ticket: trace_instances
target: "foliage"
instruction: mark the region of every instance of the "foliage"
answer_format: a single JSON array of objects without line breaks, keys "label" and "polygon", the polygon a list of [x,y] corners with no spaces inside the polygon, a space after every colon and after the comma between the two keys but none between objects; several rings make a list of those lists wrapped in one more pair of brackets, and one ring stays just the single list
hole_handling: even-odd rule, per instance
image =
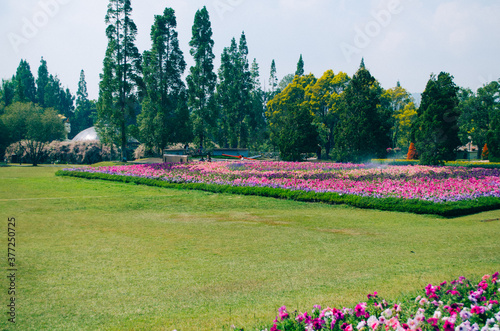
[{"label": "foliage", "polygon": [[278,79],[276,65],[274,58],[271,63],[270,71],[269,84],[270,88],[270,92],[269,99],[270,99],[274,98],[275,94],[277,91],[278,83]]},{"label": "foliage", "polygon": [[40,65],[38,69],[38,73],[36,82],[37,88],[37,100],[38,104],[42,107],[46,107],[45,102],[45,90],[49,82],[49,74],[48,70],[47,63],[42,56],[40,63]]},{"label": "foliage", "polygon": [[50,108],[43,109],[32,103],[15,103],[6,108],[6,112],[1,118],[10,134],[9,139],[10,142],[19,142],[18,147],[19,151],[25,150],[31,163],[35,166],[39,163],[42,157],[45,146],[50,142],[54,140],[62,139],[64,135],[64,126],[61,119],[55,110]]},{"label": "foliage", "polygon": [[488,149],[487,144],[485,144],[482,150],[482,154],[481,155],[483,160],[487,160],[489,155],[489,153]]},{"label": "foliage", "polygon": [[412,142],[411,141],[409,148],[407,156],[407,160],[417,160],[418,158],[418,154],[414,143]]},{"label": "foliage", "polygon": [[499,104],[500,96],[500,83],[493,82],[497,84],[492,83],[488,86],[495,86],[495,93],[491,95],[495,102],[491,107],[490,118],[490,126],[489,130],[487,134],[487,141],[489,152],[489,160],[493,162],[500,162],[500,102]]},{"label": "foliage", "polygon": [[305,100],[305,97],[308,86],[315,84],[316,78],[312,74],[305,76],[296,76],[290,85],[268,102],[266,116],[269,122],[272,142],[279,148],[281,159],[288,161],[295,161],[302,160],[302,153],[313,153],[317,151],[318,147],[318,133],[313,123],[313,117],[311,113],[310,108]]},{"label": "foliage", "polygon": [[154,24],[151,28],[152,49],[143,53],[143,72],[146,92],[142,105],[142,112],[138,118],[141,141],[145,143],[149,149],[154,149],[161,151],[170,144],[190,141],[189,116],[186,97],[186,88],[182,78],[186,65],[183,54],[179,46],[178,35],[176,28],[177,24],[174,10],[170,8],[165,8],[163,15],[156,15]]},{"label": "foliage", "polygon": [[253,84],[247,57],[248,53],[246,38],[243,32],[238,46],[234,37],[231,41],[230,47],[224,48],[221,58],[221,66],[219,70],[219,82],[217,86],[217,99],[219,106],[217,126],[217,141],[220,146],[227,148],[247,148],[249,136],[252,131],[249,124],[249,119],[252,108],[251,95]]},{"label": "foliage", "polygon": [[407,90],[400,86],[399,81],[397,86],[387,90],[382,94],[381,99],[382,107],[385,108],[391,117],[391,131],[392,147],[404,148],[410,144],[411,136],[411,128],[417,117],[417,113],[413,97],[411,95]]},{"label": "foliage", "polygon": [[[38,164],[92,164],[106,160],[113,160],[120,156],[116,154],[116,148],[111,148],[96,141],[83,141],[79,142],[65,141],[54,141],[49,144],[45,144],[38,157]],[[29,151],[29,146],[27,141],[23,141],[12,144],[8,147],[5,153],[5,158],[12,163],[12,154],[16,154],[20,162],[27,162],[32,163],[32,157]]]},{"label": "foliage", "polygon": [[[493,122],[495,113],[499,111],[500,99],[500,82],[494,81],[478,89],[476,94],[469,89],[460,89],[459,96],[460,101],[459,106],[461,114],[458,123],[460,130],[460,136],[462,144],[466,144],[471,141],[478,146],[483,146],[487,141],[487,135],[489,130],[493,128]],[[478,150],[479,155],[482,150]]]},{"label": "foliage", "polygon": [[306,92],[306,100],[309,104],[310,109],[314,116],[314,122],[318,130],[322,148],[324,148],[324,154],[328,157],[335,142],[335,129],[339,119],[339,107],[340,97],[348,84],[350,79],[346,73],[339,72],[336,76],[332,70],[327,70],[313,85],[309,85]]},{"label": "foliage", "polygon": [[458,134],[458,127],[457,123],[460,113],[458,106],[458,88],[453,81],[453,76],[447,73],[441,72],[438,76],[432,75],[428,82],[425,90],[422,96],[422,103],[418,110],[418,117],[415,129],[416,147],[419,152],[421,164],[432,165],[439,165],[456,158],[455,151],[461,144]]},{"label": "foliage", "polygon": [[70,137],[74,137],[80,132],[95,125],[94,122],[96,114],[96,106],[95,101],[88,100],[87,84],[85,79],[85,75],[84,70],[81,70],[77,93],[76,106],[75,112],[73,118],[71,122],[71,133]]},{"label": "foliage", "polygon": [[[28,62],[25,60],[21,60],[19,65],[16,71],[16,75],[13,79],[14,87],[14,91],[13,102],[29,102],[36,103],[36,90],[35,81]],[[8,106],[8,104],[5,105]]]},{"label": "foliage", "polygon": [[213,53],[214,42],[212,38],[212,31],[209,14],[207,9],[204,7],[196,12],[192,29],[192,38],[189,44],[191,48],[190,53],[193,56],[195,64],[190,68],[190,72],[186,79],[188,87],[188,102],[191,112],[193,127],[193,132],[195,139],[202,149],[208,141],[209,133],[215,125],[215,97],[214,95],[217,77],[214,71],[213,61],[215,57]]},{"label": "foliage", "polygon": [[375,330],[379,329],[392,330],[489,330],[498,330],[500,323],[499,285],[498,272],[491,275],[485,275],[479,283],[475,284],[463,277],[449,283],[445,281],[438,285],[429,284],[413,298],[408,298],[401,302],[389,302],[379,296],[377,292],[368,294],[366,302],[361,302],[351,308],[329,308],[323,309],[318,305],[314,306],[311,313],[289,313],[284,305],[279,309],[278,315],[269,331],[322,330],[351,331],[355,329],[360,330]]},{"label": "foliage", "polygon": [[380,98],[382,90],[379,84],[366,68],[361,67],[350,81],[340,98],[339,107],[339,120],[335,129],[335,156],[338,161],[352,161],[359,162],[376,157],[383,157],[386,153],[386,149],[390,142],[389,132],[390,128],[388,126],[390,116],[380,106]]},{"label": "foliage", "polygon": [[301,54],[297,64],[297,68],[295,74],[295,76],[303,76],[304,74],[304,62]]},{"label": "foliage", "polygon": [[121,159],[127,161],[127,142],[128,136],[127,127],[135,121],[135,114],[137,106],[137,87],[142,86],[141,73],[141,56],[135,44],[137,28],[131,17],[132,8],[129,0],[109,0],[107,13],[105,17],[106,31],[108,42],[106,53],[103,63],[103,72],[100,77],[99,92],[99,98],[97,106],[97,119],[96,128],[101,138],[106,144],[115,143],[121,147]]}]

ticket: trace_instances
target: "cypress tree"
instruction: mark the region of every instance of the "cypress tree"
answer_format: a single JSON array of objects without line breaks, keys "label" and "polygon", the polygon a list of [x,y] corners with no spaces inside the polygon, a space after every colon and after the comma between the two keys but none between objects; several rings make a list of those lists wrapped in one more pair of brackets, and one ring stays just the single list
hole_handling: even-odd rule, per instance
[{"label": "cypress tree", "polygon": [[152,48],[143,54],[143,71],[146,93],[143,103],[143,110],[138,119],[140,126],[141,138],[149,149],[154,148],[161,152],[169,143],[185,142],[189,140],[188,130],[189,116],[186,116],[187,108],[185,95],[186,91],[182,76],[186,67],[183,54],[179,46],[175,13],[172,8],[165,8],[163,15],[156,15],[151,31]]},{"label": "cypress tree", "polygon": [[209,14],[205,6],[196,12],[194,22],[192,29],[192,38],[189,44],[191,48],[190,53],[194,57],[195,65],[190,68],[190,72],[186,79],[188,86],[188,104],[192,112],[192,118],[195,138],[199,144],[200,148],[203,148],[209,133],[214,126],[215,122],[215,118],[214,114],[215,108],[215,100],[214,96],[217,77],[213,70],[215,69],[213,63],[214,57],[213,50],[214,42],[212,38],[212,31]]}]

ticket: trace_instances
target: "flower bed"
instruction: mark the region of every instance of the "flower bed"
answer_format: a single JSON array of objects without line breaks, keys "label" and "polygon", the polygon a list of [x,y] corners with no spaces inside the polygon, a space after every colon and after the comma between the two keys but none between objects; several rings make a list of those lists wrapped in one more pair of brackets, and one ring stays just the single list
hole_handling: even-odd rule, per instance
[{"label": "flower bed", "polygon": [[282,197],[284,189],[286,198],[302,197],[307,196],[306,201],[321,201],[335,203],[349,203],[357,206],[390,210],[407,210],[389,206],[401,201],[424,206],[441,205],[442,209],[458,206],[463,210],[473,206],[473,211],[486,210],[500,208],[500,169],[452,167],[404,166],[380,166],[376,167],[365,165],[333,163],[251,162],[225,162],[178,164],[170,163],[147,165],[130,165],[92,168],[92,167],[65,169],[67,173],[85,173],[91,175],[101,175],[109,179],[113,176],[137,178],[185,185],[192,184],[203,184],[205,189],[213,191],[212,186],[235,188],[241,189],[229,189],[231,193],[255,194]]},{"label": "flower bed", "polygon": [[314,306],[311,313],[289,313],[285,306],[281,307],[270,331],[315,330],[361,331],[380,330],[390,331],[419,330],[472,331],[500,331],[500,292],[498,279],[499,273],[497,272],[491,276],[486,274],[477,285],[462,277],[449,283],[445,282],[438,285],[427,285],[416,298],[402,302],[389,302],[379,297],[377,293],[368,294],[366,302],[361,302],[353,308],[329,308],[324,309],[320,306]]}]

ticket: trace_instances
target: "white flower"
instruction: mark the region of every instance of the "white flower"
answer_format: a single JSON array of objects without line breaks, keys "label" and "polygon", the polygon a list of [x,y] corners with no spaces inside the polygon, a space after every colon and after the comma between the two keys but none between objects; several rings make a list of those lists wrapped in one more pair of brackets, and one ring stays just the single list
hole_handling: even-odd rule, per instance
[{"label": "white flower", "polygon": [[442,315],[441,311],[437,310],[436,310],[433,316],[433,318],[440,319]]},{"label": "white flower", "polygon": [[392,316],[392,309],[387,309],[381,314],[384,316],[388,319]]},{"label": "white flower", "polygon": [[359,330],[365,327],[366,326],[366,322],[365,321],[361,321],[357,326],[358,331]]}]

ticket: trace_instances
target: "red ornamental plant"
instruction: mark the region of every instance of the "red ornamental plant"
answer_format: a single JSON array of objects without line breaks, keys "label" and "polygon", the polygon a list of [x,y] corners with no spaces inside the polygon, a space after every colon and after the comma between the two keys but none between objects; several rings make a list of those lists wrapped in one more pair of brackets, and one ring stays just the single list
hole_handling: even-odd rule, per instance
[{"label": "red ornamental plant", "polygon": [[417,153],[416,148],[413,142],[410,145],[409,150],[407,156],[407,160],[416,160],[417,158]]},{"label": "red ornamental plant", "polygon": [[487,145],[488,144],[485,144],[482,151],[482,158],[483,160],[487,160],[489,156],[489,151]]}]

